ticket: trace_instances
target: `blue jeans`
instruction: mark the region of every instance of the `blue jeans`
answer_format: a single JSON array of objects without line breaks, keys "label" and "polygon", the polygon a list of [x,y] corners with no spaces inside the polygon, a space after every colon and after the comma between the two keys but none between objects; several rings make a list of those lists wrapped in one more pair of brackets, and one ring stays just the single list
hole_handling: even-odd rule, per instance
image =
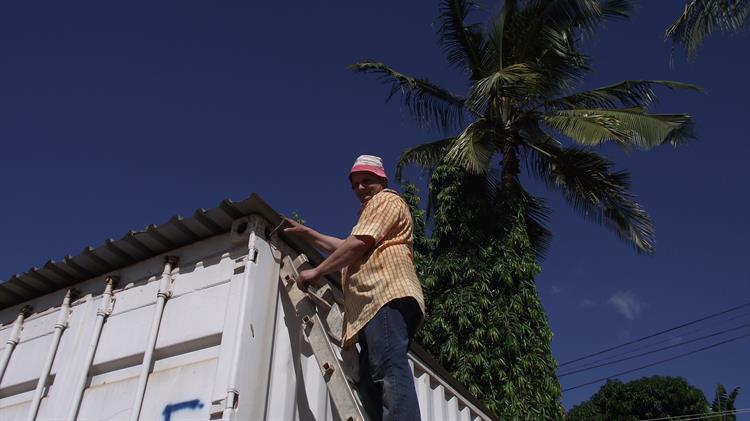
[{"label": "blue jeans", "polygon": [[411,341],[421,317],[421,311],[413,298],[403,298],[391,301],[380,309],[359,333],[359,342],[360,346],[358,390],[365,410],[370,421],[420,421],[420,412],[411,369],[408,363],[407,352]]}]

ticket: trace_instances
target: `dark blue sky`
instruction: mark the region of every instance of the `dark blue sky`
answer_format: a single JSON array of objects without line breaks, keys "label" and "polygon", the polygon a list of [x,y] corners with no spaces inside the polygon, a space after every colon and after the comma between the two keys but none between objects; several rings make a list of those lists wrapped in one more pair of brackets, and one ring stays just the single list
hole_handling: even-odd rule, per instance
[{"label": "dark blue sky", "polygon": [[[346,174],[354,158],[361,153],[381,154],[390,173],[402,149],[441,135],[417,128],[396,103],[383,104],[388,89],[368,76],[350,73],[345,66],[363,57],[382,60],[403,72],[427,77],[459,93],[465,92],[465,76],[447,66],[436,40],[437,3],[384,0],[371,2],[6,2],[0,6],[0,195],[2,202],[0,279],[72,253],[150,223],[163,223],[172,215],[215,206],[223,198],[241,199],[256,191],[279,212],[289,214],[296,209],[310,225],[335,235],[346,235],[355,221],[358,204],[347,185]],[[651,257],[638,256],[609,232],[582,219],[556,194],[532,183],[532,190],[547,197],[555,212],[550,224],[555,236],[537,283],[554,334],[553,351],[562,362],[750,301],[750,197],[746,171],[750,148],[745,129],[750,95],[748,37],[719,35],[708,40],[693,64],[680,56],[669,66],[670,45],[662,41],[663,30],[683,8],[683,0],[643,2],[632,21],[610,23],[589,46],[596,70],[581,88],[590,88],[627,79],[671,79],[701,84],[707,94],[661,90],[658,112],[686,112],[696,117],[698,140],[680,149],[666,148],[626,155],[608,146],[601,151],[633,174],[633,190],[654,219],[657,231],[657,253]],[[623,381],[654,374],[683,376],[710,396],[719,381],[729,387],[742,386],[736,407],[750,407],[750,339],[745,339],[620,377]],[[663,359],[748,332],[747,328],[719,337],[561,379],[565,388]],[[674,343],[750,322],[750,307],[718,319],[660,338]],[[566,408],[587,398],[599,388],[597,384],[563,393]]]}]

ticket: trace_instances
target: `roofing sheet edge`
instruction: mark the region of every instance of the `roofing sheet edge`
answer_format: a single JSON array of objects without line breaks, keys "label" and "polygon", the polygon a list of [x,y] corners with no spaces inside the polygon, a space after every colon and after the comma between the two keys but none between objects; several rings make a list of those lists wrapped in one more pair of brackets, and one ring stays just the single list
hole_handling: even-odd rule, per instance
[{"label": "roofing sheet edge", "polygon": [[[87,247],[75,256],[66,256],[60,261],[49,260],[44,267],[55,266],[56,272],[69,275],[61,278],[59,282],[33,282],[24,282],[23,278],[35,277],[37,270],[33,268],[23,273],[16,274],[0,282],[0,310],[36,297],[46,294],[149,258],[180,247],[229,231],[226,221],[220,220],[212,216],[218,211],[226,218],[228,213],[223,209],[230,209],[235,216],[246,216],[257,212],[267,218],[274,215],[279,216],[254,193],[247,198],[239,202],[240,209],[230,200],[223,200],[217,208],[198,213],[189,218],[182,219],[176,215],[160,225],[149,225],[141,231],[129,231],[118,240],[107,239],[97,247]],[[186,235],[182,230],[174,228],[177,220],[181,224],[193,221],[200,225],[209,225],[211,229],[205,234]],[[138,251],[137,255],[123,250],[124,243]],[[241,215],[240,208],[250,211]],[[160,247],[150,247],[146,244],[158,245]]]}]

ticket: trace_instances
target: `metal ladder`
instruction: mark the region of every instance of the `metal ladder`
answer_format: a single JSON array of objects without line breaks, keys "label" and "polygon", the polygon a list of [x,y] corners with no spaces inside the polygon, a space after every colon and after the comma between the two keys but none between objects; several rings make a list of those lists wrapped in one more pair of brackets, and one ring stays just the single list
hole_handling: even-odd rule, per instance
[{"label": "metal ladder", "polygon": [[280,272],[283,291],[287,294],[295,308],[302,325],[302,331],[311,347],[319,366],[335,408],[341,420],[348,421],[367,421],[350,382],[355,383],[357,376],[356,367],[356,351],[353,347],[341,348],[343,319],[341,308],[342,303],[328,283],[318,287],[310,286],[307,292],[301,290],[295,285],[301,267],[309,263],[305,254],[300,254],[293,260],[288,256],[284,256]]}]

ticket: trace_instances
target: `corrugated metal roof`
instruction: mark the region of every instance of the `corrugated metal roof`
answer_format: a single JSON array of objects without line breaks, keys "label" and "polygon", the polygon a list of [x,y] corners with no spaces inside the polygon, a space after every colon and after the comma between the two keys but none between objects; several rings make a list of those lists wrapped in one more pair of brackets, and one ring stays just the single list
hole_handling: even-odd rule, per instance
[{"label": "corrugated metal roof", "polygon": [[[160,226],[152,224],[139,231],[129,231],[118,240],[108,239],[97,247],[86,247],[78,254],[74,256],[69,255],[58,261],[49,260],[40,267],[32,267],[28,271],[14,275],[0,284],[0,309],[5,308],[115,270],[206,238],[229,231],[233,220],[252,214],[260,214],[273,223],[278,223],[282,218],[255,193],[241,201],[224,200],[215,208],[209,210],[199,209],[190,217],[174,216]],[[310,248],[298,243],[301,248]]]}]

